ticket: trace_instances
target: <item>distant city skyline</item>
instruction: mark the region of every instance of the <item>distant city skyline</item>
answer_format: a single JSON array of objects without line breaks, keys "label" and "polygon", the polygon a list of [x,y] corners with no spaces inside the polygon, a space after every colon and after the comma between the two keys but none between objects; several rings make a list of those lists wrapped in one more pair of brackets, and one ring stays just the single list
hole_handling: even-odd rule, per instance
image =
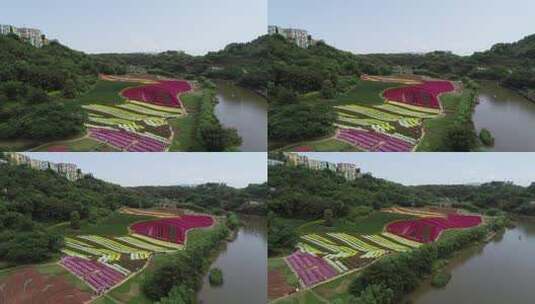
[{"label": "distant city skyline", "polygon": [[133,1],[121,0],[108,1],[102,0],[84,1],[52,0],[48,1],[28,0],[10,1],[1,11],[0,9],[0,24],[8,24],[20,27],[28,27],[40,29],[50,38],[55,39],[73,49],[90,53],[101,53],[160,52],[170,50],[180,50],[193,55],[202,55],[210,51],[217,51],[234,42],[248,42],[266,33],[267,17],[267,0],[181,0],[137,1],[134,6]]},{"label": "distant city skyline", "polygon": [[301,153],[312,158],[334,162],[345,162],[354,163],[361,168],[362,173],[371,173],[373,176],[408,185],[439,184],[479,184],[494,181],[511,181],[518,185],[527,186],[535,181],[535,172],[531,166],[527,165],[535,162],[535,154],[531,153]]},{"label": "distant city skyline", "polygon": [[85,173],[89,173],[97,178],[124,186],[160,186],[183,185],[195,185],[207,183],[224,183],[235,188],[242,188],[252,183],[257,184],[267,182],[267,153],[121,153],[35,153],[26,152],[25,154],[35,159],[56,162],[63,162],[76,164]]},{"label": "distant city skyline", "polygon": [[307,30],[317,39],[324,39],[327,43],[344,50],[359,54],[382,53],[428,52],[437,50],[450,51],[462,55],[470,55],[475,52],[487,50],[496,43],[513,42],[535,33],[535,24],[533,20],[535,1],[521,0],[502,1],[496,0],[465,0],[435,1],[411,0],[402,1],[394,0],[360,1],[344,0],[322,1],[318,0],[268,0],[268,23],[285,27],[293,27]]}]

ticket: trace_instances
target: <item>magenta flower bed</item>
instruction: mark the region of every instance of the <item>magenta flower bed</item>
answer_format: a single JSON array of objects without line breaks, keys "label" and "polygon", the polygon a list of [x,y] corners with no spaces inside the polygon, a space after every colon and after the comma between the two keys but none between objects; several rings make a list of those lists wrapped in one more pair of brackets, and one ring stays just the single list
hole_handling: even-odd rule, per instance
[{"label": "magenta flower bed", "polygon": [[384,92],[384,98],[388,100],[404,103],[416,106],[438,109],[440,108],[438,97],[439,94],[453,91],[454,87],[450,81],[426,81],[422,84],[414,85],[406,87],[389,89]]},{"label": "magenta flower bed", "polygon": [[303,282],[306,287],[310,287],[337,275],[336,270],[325,261],[321,258],[307,253],[302,252],[298,250],[291,255],[286,258],[288,262],[294,271],[299,277]]},{"label": "magenta flower bed", "polygon": [[415,220],[400,221],[392,223],[387,226],[387,231],[394,234],[416,241],[423,243],[429,243],[435,241],[443,230],[458,228],[469,228],[481,224],[482,220],[480,216],[470,216],[454,214],[448,214],[447,218],[438,217],[426,218]]},{"label": "magenta flower bed", "polygon": [[125,276],[121,273],[97,261],[85,260],[78,257],[66,256],[61,259],[60,263],[73,273],[84,280],[84,281],[90,285],[99,293],[101,293],[117,284],[123,280]]},{"label": "magenta flower bed", "polygon": [[122,130],[113,130],[101,128],[89,128],[89,136],[94,139],[104,142],[120,150],[124,150],[130,152],[161,152],[166,150],[167,144],[152,138],[129,132]]},{"label": "magenta flower bed", "polygon": [[307,146],[299,146],[301,147],[297,147],[293,150],[296,152],[311,152],[314,150],[311,147]]},{"label": "magenta flower bed", "polygon": [[342,140],[370,152],[408,152],[413,150],[413,144],[387,135],[371,131],[358,130],[352,129],[341,129],[337,135],[337,139]]},{"label": "magenta flower bed", "polygon": [[180,99],[177,95],[191,90],[192,88],[188,81],[183,81],[169,80],[167,81],[161,81],[155,84],[146,85],[127,89],[122,92],[123,96],[128,99],[137,101],[150,103],[163,106],[176,107],[183,107]]},{"label": "magenta flower bed", "polygon": [[212,226],[214,222],[213,218],[209,216],[187,215],[175,218],[171,218],[149,221],[133,224],[131,227],[132,231],[138,234],[165,241],[179,244],[183,244],[186,239],[186,234],[189,229],[208,227]]}]

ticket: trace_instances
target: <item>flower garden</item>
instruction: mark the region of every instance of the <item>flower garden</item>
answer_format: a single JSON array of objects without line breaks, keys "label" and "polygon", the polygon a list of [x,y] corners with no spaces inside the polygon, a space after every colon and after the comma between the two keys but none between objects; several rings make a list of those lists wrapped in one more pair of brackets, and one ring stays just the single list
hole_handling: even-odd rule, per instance
[{"label": "flower garden", "polygon": [[378,105],[364,105],[350,104],[339,105],[334,107],[338,117],[335,125],[338,129],[336,139],[343,141],[365,151],[396,152],[413,151],[423,135],[423,120],[437,117],[441,112],[439,98],[440,94],[455,91],[452,83],[448,81],[436,80],[428,81],[416,76],[385,77],[364,75],[361,80],[368,81],[397,83],[404,86],[387,89],[383,93],[384,104]]},{"label": "flower garden", "polygon": [[[103,294],[123,282],[137,272],[142,270],[153,254],[161,254],[172,253],[185,247],[187,233],[190,229],[210,227],[216,222],[212,217],[201,215],[188,215],[177,217],[166,214],[159,219],[135,223],[130,226],[130,235],[110,237],[99,235],[79,235],[65,238],[65,246],[62,250],[63,256],[59,263],[63,267],[83,281],[98,295]],[[133,214],[136,210],[126,209],[126,214]],[[142,211],[142,215],[147,216],[152,211]],[[157,215],[163,215],[163,212],[153,211]]]},{"label": "flower garden", "polygon": [[463,215],[453,211],[436,212],[425,209],[395,207],[384,211],[419,217],[413,220],[405,220],[388,223],[383,232],[372,234],[366,234],[339,232],[315,233],[302,235],[297,245],[297,250],[285,259],[288,266],[298,279],[300,284],[304,288],[310,288],[323,283],[340,275],[361,269],[378,259],[387,255],[408,251],[430,242],[436,241],[443,231],[449,229],[461,229],[474,227],[482,224],[482,217],[474,215]]},{"label": "flower garden", "polygon": [[156,83],[128,89],[123,91],[122,95],[129,100],[134,100],[162,106],[183,108],[182,103],[178,95],[179,94],[190,91],[192,88],[190,84],[186,81],[167,80],[163,80]]},{"label": "flower garden", "polygon": [[178,218],[167,218],[139,223],[134,224],[131,228],[135,236],[141,236],[144,240],[146,237],[174,244],[184,244],[186,241],[186,235],[188,230],[195,228],[206,228],[212,226],[214,222],[213,218],[209,216],[185,215]]},{"label": "flower garden", "polygon": [[[134,78],[138,82],[143,82],[143,86],[126,89],[120,94],[127,99],[125,103],[114,105],[91,104],[82,106],[89,113],[87,126],[89,130],[88,134],[91,139],[104,143],[122,151],[137,152],[161,152],[167,150],[171,141],[172,131],[168,123],[168,119],[178,118],[186,114],[179,95],[192,90],[192,86],[186,81],[168,80],[142,79]],[[130,78],[115,78],[111,76],[101,76],[102,80],[113,81],[134,81]]]}]

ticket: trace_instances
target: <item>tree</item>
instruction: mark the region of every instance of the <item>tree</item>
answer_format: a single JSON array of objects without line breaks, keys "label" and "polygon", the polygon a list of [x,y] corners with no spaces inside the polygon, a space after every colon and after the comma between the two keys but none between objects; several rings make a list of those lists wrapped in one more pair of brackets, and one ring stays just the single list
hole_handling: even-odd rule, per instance
[{"label": "tree", "polygon": [[65,82],[62,92],[63,97],[71,99],[76,97],[77,93],[76,86],[75,82],[71,79],[70,79]]},{"label": "tree", "polygon": [[325,80],[322,85],[321,91],[321,95],[325,98],[330,99],[335,97],[336,95],[336,89],[332,81],[330,80]]},{"label": "tree", "polygon": [[79,229],[80,227],[80,216],[78,211],[72,211],[70,215],[70,225],[72,229]]},{"label": "tree", "polygon": [[325,223],[326,226],[331,227],[333,226],[334,222],[333,212],[332,209],[325,209],[324,212],[323,216]]},{"label": "tree", "polygon": [[448,151],[457,152],[468,152],[472,150],[475,145],[475,140],[476,136],[471,125],[467,123],[456,123],[450,128],[447,134],[447,141],[449,145]]}]

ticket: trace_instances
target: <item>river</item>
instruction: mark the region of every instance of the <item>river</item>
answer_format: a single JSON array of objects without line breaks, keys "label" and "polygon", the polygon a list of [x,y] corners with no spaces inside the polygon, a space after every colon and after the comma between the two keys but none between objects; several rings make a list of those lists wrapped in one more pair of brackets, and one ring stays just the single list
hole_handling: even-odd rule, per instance
[{"label": "river", "polygon": [[234,85],[227,82],[219,81],[217,84],[217,98],[219,102],[216,106],[215,110],[215,114],[223,125],[226,127],[236,128],[242,139],[242,144],[239,151],[250,152],[263,152],[267,151],[267,118],[268,104],[266,99],[259,95],[249,90]]},{"label": "river", "polygon": [[490,130],[495,139],[495,146],[485,150],[499,152],[524,152],[535,151],[535,115],[535,103],[512,91],[499,86],[495,83],[491,82],[482,82],[479,96],[480,102],[476,107],[473,119],[478,135],[482,127]]},{"label": "river", "polygon": [[226,247],[219,255],[211,267],[216,267],[222,269],[224,284],[220,287],[211,287],[208,281],[208,274],[203,279],[203,286],[198,296],[199,303],[204,304],[228,303],[237,304],[267,304],[267,222],[264,217],[252,216],[240,216],[244,225],[239,230],[236,239],[226,245]]},{"label": "river", "polygon": [[428,281],[409,297],[413,304],[477,304],[481,303],[488,304],[526,304],[535,302],[535,264],[533,260],[535,253],[535,222],[522,221],[517,223],[517,227],[509,230],[486,245],[467,249],[458,256],[454,258],[448,267],[452,274],[452,279],[444,289],[437,289],[430,287]]}]

